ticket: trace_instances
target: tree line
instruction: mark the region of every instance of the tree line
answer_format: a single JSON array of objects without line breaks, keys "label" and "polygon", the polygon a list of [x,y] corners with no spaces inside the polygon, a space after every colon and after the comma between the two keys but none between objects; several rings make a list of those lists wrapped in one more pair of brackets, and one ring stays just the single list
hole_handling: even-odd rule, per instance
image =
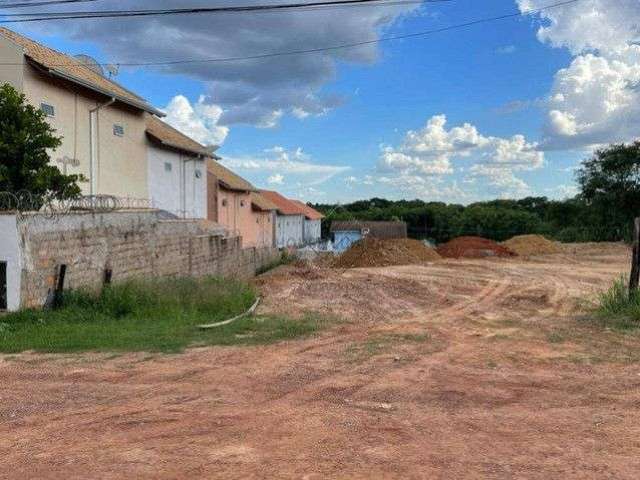
[{"label": "tree line", "polygon": [[407,222],[409,236],[420,239],[428,239],[439,243],[463,235],[476,235],[501,241],[516,235],[536,233],[566,242],[607,241],[629,240],[631,235],[633,218],[640,215],[640,141],[634,143],[613,145],[598,150],[582,162],[575,175],[579,190],[578,196],[564,200],[552,200],[543,196],[485,201],[464,205],[418,200],[404,200],[394,201],[378,198],[358,201],[343,205],[329,204],[316,204],[312,206],[326,215],[323,225],[324,233],[328,233],[329,224],[334,220],[401,220]]}]

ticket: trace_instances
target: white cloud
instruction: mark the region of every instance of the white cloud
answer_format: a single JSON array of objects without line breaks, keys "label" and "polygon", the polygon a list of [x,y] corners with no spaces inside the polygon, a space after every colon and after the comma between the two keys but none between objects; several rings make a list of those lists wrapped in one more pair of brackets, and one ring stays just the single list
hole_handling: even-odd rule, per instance
[{"label": "white cloud", "polygon": [[[538,13],[544,22],[537,32],[538,39],[555,47],[567,48],[574,56],[570,65],[556,73],[549,97],[545,134],[542,144],[547,149],[579,148],[604,143],[631,141],[640,135],[637,126],[640,122],[640,39],[640,6],[638,0],[583,0],[578,2]],[[517,0],[522,11],[539,8],[546,5],[546,0]]]},{"label": "white cloud", "polygon": [[554,198],[563,199],[571,198],[576,196],[580,191],[577,185],[572,184],[570,185],[566,184],[562,184],[548,190]]},{"label": "white cloud", "polygon": [[280,174],[277,173],[268,177],[267,182],[271,185],[283,185],[284,183],[284,176]]},{"label": "white cloud", "polygon": [[223,143],[229,132],[229,128],[218,124],[222,113],[222,109],[215,105],[205,103],[204,98],[201,96],[193,106],[185,96],[178,95],[171,100],[165,109],[166,116],[165,121],[186,135],[203,144],[208,145],[219,145]]}]

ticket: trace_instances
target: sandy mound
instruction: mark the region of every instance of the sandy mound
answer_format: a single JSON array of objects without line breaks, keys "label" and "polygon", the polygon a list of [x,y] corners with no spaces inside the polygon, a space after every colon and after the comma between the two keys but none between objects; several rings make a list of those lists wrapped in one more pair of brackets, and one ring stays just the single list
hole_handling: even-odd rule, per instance
[{"label": "sandy mound", "polygon": [[558,243],[552,241],[540,235],[520,235],[503,242],[504,246],[516,253],[523,256],[561,253],[562,250]]},{"label": "sandy mound", "polygon": [[463,257],[470,258],[493,257],[491,256],[502,257],[508,257],[517,255],[508,248],[491,240],[480,237],[468,236],[464,236],[453,239],[446,243],[438,246],[437,253],[443,257],[452,258],[458,258]]},{"label": "sandy mound", "polygon": [[340,268],[377,267],[396,265],[416,264],[439,259],[440,257],[435,251],[417,240],[404,238],[405,239],[389,239],[381,240],[373,238],[368,238],[357,242],[341,255],[335,259],[334,266]]}]

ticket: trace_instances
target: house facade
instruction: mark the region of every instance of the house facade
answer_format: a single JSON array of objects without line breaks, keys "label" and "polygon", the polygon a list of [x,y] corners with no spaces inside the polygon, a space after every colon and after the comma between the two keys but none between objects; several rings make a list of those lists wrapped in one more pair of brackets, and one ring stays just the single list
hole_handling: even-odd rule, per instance
[{"label": "house facade", "polygon": [[251,192],[252,214],[255,220],[254,229],[254,236],[249,241],[257,247],[272,247],[276,245],[276,225],[277,207],[258,192]]},{"label": "house facade", "polygon": [[5,65],[0,70],[0,84],[8,83],[25,96],[29,103],[40,108],[47,116],[49,122],[63,138],[62,145],[51,153],[52,162],[65,174],[82,174],[86,180],[79,184],[84,195],[106,194],[121,197],[147,199],[149,195],[147,159],[147,115],[163,115],[143,99],[102,75],[98,66],[92,66],[42,45],[7,29],[0,28],[0,63]]},{"label": "house facade", "polygon": [[297,200],[293,200],[301,209],[304,213],[305,218],[303,225],[303,239],[305,244],[313,244],[319,242],[322,236],[321,231],[321,223],[324,216],[319,212],[308,205]]},{"label": "house facade", "polygon": [[288,199],[275,191],[261,190],[260,194],[271,202],[277,207],[276,218],[276,245],[278,248],[295,247],[300,246],[304,244],[304,227],[305,215],[303,209],[296,203]]},{"label": "house facade", "polygon": [[203,146],[173,128],[158,118],[148,115],[146,133],[149,140],[149,145],[147,149],[147,159],[149,190],[149,197],[154,208],[158,208],[169,212],[179,218],[207,218],[207,161],[214,156]]}]

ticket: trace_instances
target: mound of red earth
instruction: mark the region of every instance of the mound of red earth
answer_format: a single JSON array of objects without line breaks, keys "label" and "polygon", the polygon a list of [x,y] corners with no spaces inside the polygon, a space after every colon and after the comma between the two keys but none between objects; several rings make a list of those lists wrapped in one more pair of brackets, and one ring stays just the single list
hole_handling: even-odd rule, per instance
[{"label": "mound of red earth", "polygon": [[438,246],[436,250],[440,256],[450,258],[459,258],[463,257],[468,258],[499,257],[507,257],[516,256],[516,254],[508,248],[493,241],[485,238],[472,236],[464,236],[453,239],[448,242]]},{"label": "mound of red earth", "polygon": [[350,248],[334,260],[334,267],[341,268],[378,267],[397,265],[417,264],[436,260],[441,258],[434,250],[417,240],[405,238],[393,239],[386,239],[366,238],[353,244]]}]

